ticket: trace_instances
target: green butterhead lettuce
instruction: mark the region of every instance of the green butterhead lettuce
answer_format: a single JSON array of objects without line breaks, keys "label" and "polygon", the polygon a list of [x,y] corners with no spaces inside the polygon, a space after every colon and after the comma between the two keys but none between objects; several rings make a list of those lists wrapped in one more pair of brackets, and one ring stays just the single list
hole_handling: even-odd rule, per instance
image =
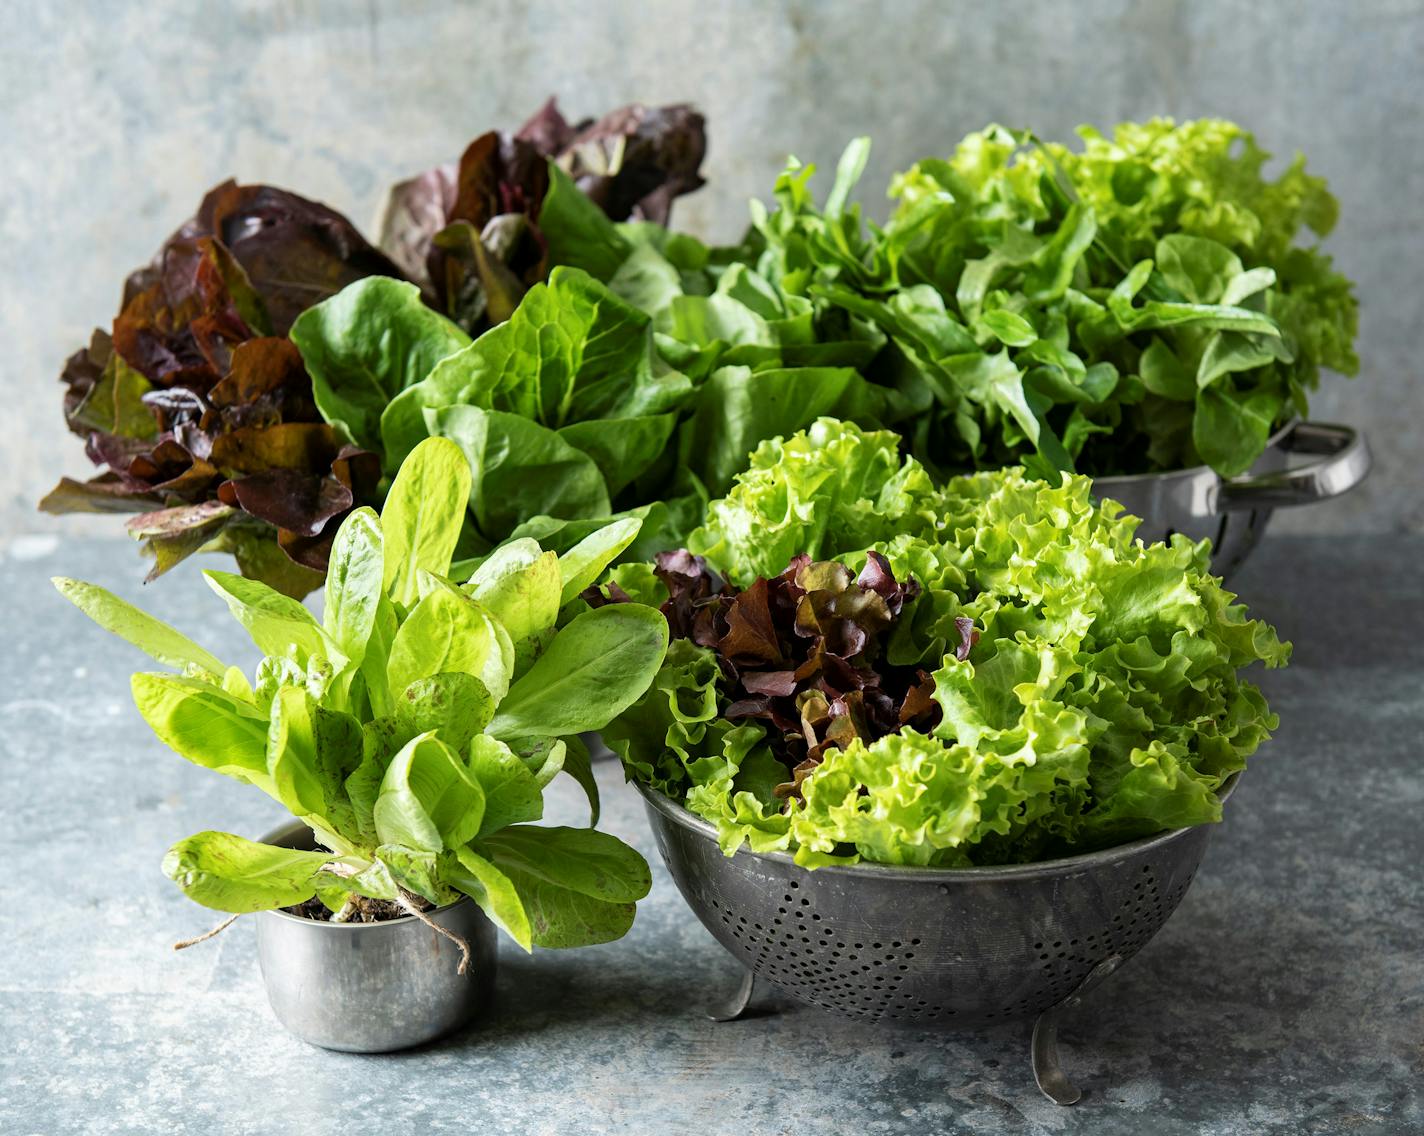
[{"label": "green butterhead lettuce", "polygon": [[265,655],[252,682],[186,638],[96,587],[60,579],[60,590],[95,621],[183,672],[134,675],[134,702],[158,738],[188,760],[262,789],[310,827],[319,848],[311,852],[270,847],[227,833],[204,832],[177,843],[165,859],[165,870],[197,903],[235,913],[289,907],[317,897],[342,919],[369,900],[421,899],[438,906],[467,894],[523,946],[574,946],[617,938],[627,930],[651,880],[642,857],[613,837],[593,830],[541,827],[544,785],[565,770],[586,789],[596,823],[598,795],[577,732],[597,729],[643,694],[665,656],[668,626],[657,610],[630,604],[590,612],[565,599],[566,586],[595,580],[636,535],[637,522],[621,522],[591,536],[563,558],[526,539],[488,556],[465,587],[447,578],[473,477],[456,444],[434,437],[413,448],[392,486],[382,516],[363,508],[348,516],[334,542],[323,618],[255,581],[211,571],[208,579]]}]

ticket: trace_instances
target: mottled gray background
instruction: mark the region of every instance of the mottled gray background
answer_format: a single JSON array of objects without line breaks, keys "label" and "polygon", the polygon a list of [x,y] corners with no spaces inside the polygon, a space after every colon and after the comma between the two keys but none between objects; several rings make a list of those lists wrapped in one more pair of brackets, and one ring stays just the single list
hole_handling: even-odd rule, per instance
[{"label": "mottled gray background", "polygon": [[1360,378],[1330,381],[1315,402],[1315,417],[1364,426],[1378,456],[1372,483],[1347,499],[1278,518],[1282,528],[1358,531],[1424,530],[1417,424],[1424,414],[1418,347],[1424,315],[1416,271],[1424,250],[1424,0],[1132,3],[1121,0],[949,3],[850,0],[615,3],[532,0],[474,3],[276,0],[228,4],[164,0],[137,6],[117,0],[36,4],[0,0],[0,535],[70,528],[120,533],[117,518],[44,519],[33,503],[61,473],[87,474],[80,444],[62,426],[56,377],[64,357],[114,314],[122,281],[193,208],[206,188],[228,176],[280,184],[325,201],[368,226],[389,181],[454,156],[473,135],[493,125],[514,126],[552,92],[572,117],[631,101],[695,100],[710,120],[709,187],[679,205],[677,223],[723,239],[741,231],[747,197],[765,194],[788,151],[827,167],[851,135],[873,134],[872,211],[889,174],[992,119],[1063,137],[1076,124],[1158,114],[1235,116],[1280,156],[1302,149],[1342,200],[1341,223],[1329,246],[1358,284],[1363,305]]}]

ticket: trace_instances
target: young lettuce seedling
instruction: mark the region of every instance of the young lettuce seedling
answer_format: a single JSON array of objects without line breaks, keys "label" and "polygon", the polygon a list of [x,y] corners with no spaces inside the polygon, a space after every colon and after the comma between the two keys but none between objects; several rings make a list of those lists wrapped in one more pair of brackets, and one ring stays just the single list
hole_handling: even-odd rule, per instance
[{"label": "young lettuce seedling", "polygon": [[176,843],[164,859],[164,870],[196,903],[239,914],[288,907],[316,898],[340,920],[372,901],[445,905],[466,894],[522,946],[569,947],[614,940],[626,932],[651,881],[645,860],[615,837],[590,828],[540,827],[543,788],[563,769],[584,785],[596,825],[599,799],[579,733],[599,729],[642,695],[663,661],[669,635],[663,615],[630,603],[580,611],[577,597],[636,536],[640,522],[626,519],[600,529],[560,557],[525,539],[498,548],[462,586],[446,578],[472,484],[468,463],[456,444],[438,437],[416,446],[395,480],[381,516],[362,508],[345,519],[334,542],[322,620],[262,583],[214,570],[204,575],[265,655],[252,682],[186,637],[98,586],[57,578],[57,588],[93,620],[181,673],[139,673],[131,684],[138,708],[159,739],[188,760],[260,788],[310,827],[317,851],[280,848],[220,832],[203,832]]}]

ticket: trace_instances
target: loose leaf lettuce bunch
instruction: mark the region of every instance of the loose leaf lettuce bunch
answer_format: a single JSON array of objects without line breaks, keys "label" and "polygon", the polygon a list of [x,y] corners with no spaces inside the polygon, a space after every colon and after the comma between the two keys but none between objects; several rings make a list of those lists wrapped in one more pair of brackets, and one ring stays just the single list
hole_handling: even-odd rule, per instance
[{"label": "loose leaf lettuce bunch", "polygon": [[91,618],[181,673],[135,674],[132,692],[142,715],[163,742],[195,763],[261,788],[309,826],[319,846],[315,852],[278,848],[219,832],[198,833],[170,849],[163,869],[194,901],[222,911],[246,912],[293,906],[315,897],[338,914],[364,898],[392,901],[414,895],[439,906],[467,894],[522,946],[570,947],[617,938],[627,930],[651,880],[643,858],[615,838],[591,829],[540,826],[543,787],[563,769],[583,783],[597,821],[597,792],[577,733],[598,728],[642,694],[664,655],[668,631],[660,613],[632,604],[590,611],[575,598],[636,535],[636,520],[602,529],[561,557],[527,540],[504,545],[461,587],[446,577],[471,479],[465,458],[451,442],[432,438],[414,451],[397,477],[380,518],[367,508],[352,513],[337,533],[321,622],[300,605],[257,582],[211,571],[206,578],[265,655],[252,682],[182,635],[97,587],[64,579],[55,582]]},{"label": "loose leaf lettuce bunch", "polygon": [[[339,523],[354,506],[379,503],[384,486],[379,455],[355,443],[331,397],[318,389],[287,333],[305,310],[357,281],[375,278],[396,298],[415,297],[455,320],[419,323],[426,339],[388,342],[390,365],[404,374],[469,344],[471,335],[507,318],[526,290],[549,273],[545,240],[538,228],[555,162],[565,191],[552,214],[580,210],[666,222],[673,198],[702,185],[698,170],[705,147],[702,117],[687,106],[621,108],[596,122],[569,125],[551,100],[514,135],[490,131],[471,143],[458,165],[438,168],[394,187],[377,250],[338,212],[276,187],[225,182],[206,195],[194,215],[165,242],[151,264],[130,274],[112,331],[98,331],[64,368],[66,420],[102,472],[84,483],[66,478],[40,502],[46,512],[137,512],[126,527],[155,560],[150,580],[199,550],[231,552],[243,573],[298,598],[320,585]],[[340,395],[342,405],[389,396],[400,388],[388,377],[359,374]]]},{"label": "loose leaf lettuce bunch", "polygon": [[[742,588],[781,571],[788,546],[862,570],[882,556],[898,580],[915,582],[920,594],[905,605],[883,650],[886,665],[930,672],[939,722],[822,750],[820,762],[800,782],[801,796],[780,799],[774,787],[792,778],[765,723],[729,717],[728,675],[712,649],[677,639],[650,690],[603,731],[631,775],[717,825],[724,850],[792,850],[804,866],[856,861],[945,866],[1023,862],[1105,847],[1164,829],[1219,820],[1218,790],[1277,725],[1258,690],[1238,673],[1252,662],[1283,666],[1290,651],[1267,625],[1250,620],[1208,571],[1207,547],[1182,538],[1146,547],[1132,537],[1137,522],[1112,502],[1093,503],[1087,479],[1065,475],[1058,485],[1030,479],[1013,469],[956,478],[936,489],[913,458],[897,459],[895,435],[823,420],[807,433],[761,445],[730,495],[714,505],[690,545]],[[655,603],[668,595],[646,566],[628,564],[613,574],[622,592]]]},{"label": "loose leaf lettuce bunch", "polygon": [[[1240,474],[1259,456],[1272,429],[1294,414],[1304,415],[1322,367],[1353,375],[1357,307],[1350,283],[1314,245],[1295,243],[1303,230],[1322,238],[1333,228],[1338,207],[1322,179],[1308,175],[1300,156],[1273,182],[1261,176],[1268,156],[1242,127],[1215,118],[1183,123],[1158,119],[1118,126],[1111,138],[1084,127],[1079,151],[994,127],[966,139],[948,162],[921,162],[891,184],[900,203],[884,233],[886,256],[901,287],[924,284],[947,298],[986,355],[1001,354],[1017,368],[1033,414],[1084,471],[1106,475],[1209,464],[1224,476]],[[1035,439],[1030,426],[1025,433],[1043,459],[1054,460],[1053,437]]]},{"label": "loose leaf lettuce bunch", "polygon": [[[932,699],[933,683],[925,669],[888,664],[884,648],[907,604],[919,594],[916,583],[897,581],[884,557],[872,551],[857,577],[838,561],[816,562],[800,554],[775,578],[760,577],[740,591],[713,573],[704,559],[682,550],[658,554],[653,573],[669,594],[661,609],[674,636],[711,650],[721,674],[722,717],[729,722],[765,721],[765,743],[773,760],[762,762],[772,777],[790,769],[791,779],[772,783],[775,796],[800,796],[802,782],[832,748],[844,747],[856,738],[869,742],[906,727],[932,728],[941,711]],[[621,589],[606,598],[596,586],[584,594],[592,605],[629,599]],[[969,619],[961,620],[961,657],[973,640]]]},{"label": "loose leaf lettuce bunch", "polygon": [[1133,474],[1208,463],[1225,477],[1243,472],[1259,457],[1273,428],[1306,408],[1322,367],[1353,375],[1357,307],[1350,283],[1313,244],[1298,243],[1303,230],[1323,238],[1335,224],[1336,202],[1299,158],[1273,182],[1261,176],[1268,156],[1240,126],[1213,119],[1182,123],[1161,119],[1120,125],[1110,139],[1085,126],[1079,151],[996,126],[967,136],[948,160],[925,159],[892,181],[897,206],[884,228],[866,224],[850,196],[865,167],[869,140],[857,139],[845,152],[824,205],[817,204],[808,181],[815,169],[792,160],[775,185],[773,210],[754,203],[752,230],[737,249],[706,249],[696,241],[585,216],[578,231],[550,230],[552,259],[585,268],[655,317],[666,357],[690,375],[735,362],[757,368],[809,363],[857,368],[876,392],[830,414],[901,428],[918,458],[944,471],[1022,463],[1037,473]]}]

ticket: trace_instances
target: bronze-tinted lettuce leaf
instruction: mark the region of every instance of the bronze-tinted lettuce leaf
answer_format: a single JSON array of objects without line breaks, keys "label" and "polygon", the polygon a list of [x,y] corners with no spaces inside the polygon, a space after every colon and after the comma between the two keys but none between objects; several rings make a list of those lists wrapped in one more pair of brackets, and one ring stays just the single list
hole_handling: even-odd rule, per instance
[{"label": "bronze-tinted lettuce leaf", "polygon": [[[842,563],[798,556],[777,577],[760,577],[740,592],[717,575],[703,558],[681,550],[658,554],[653,569],[669,594],[661,609],[675,638],[686,638],[715,652],[721,671],[719,690],[722,718],[764,723],[770,750],[786,768],[786,781],[776,789],[779,797],[799,796],[802,781],[822,760],[828,749],[844,747],[857,737],[868,743],[909,726],[925,732],[939,722],[943,710],[933,697],[934,680],[923,668],[889,665],[883,648],[897,621],[921,591],[916,580],[897,581],[886,558],[873,550],[857,577]],[[593,606],[628,601],[624,592],[593,587],[582,595]],[[957,628],[966,643],[978,636],[967,618]]]},{"label": "bronze-tinted lettuce leaf", "polygon": [[[390,193],[381,226],[380,244],[426,295],[427,302],[474,334],[503,319],[529,286],[546,275],[545,249],[532,224],[548,188],[547,159],[530,142],[492,130],[473,140],[455,165],[439,167],[396,185]],[[492,306],[487,289],[500,294]]]},{"label": "bronze-tinted lettuce leaf", "polygon": [[706,151],[705,118],[687,103],[654,108],[632,103],[577,131],[556,156],[579,187],[615,221],[635,219],[667,224],[673,200],[704,185],[699,172]]},{"label": "bronze-tinted lettuce leaf", "polygon": [[229,180],[206,194],[193,223],[200,235],[216,238],[238,264],[266,309],[270,333],[283,336],[300,313],[355,281],[373,275],[402,276],[397,266],[384,254],[367,242],[346,218],[326,206],[270,185],[237,185]]},{"label": "bronze-tinted lettuce leaf", "polygon": [[546,276],[548,268],[545,243],[536,226],[549,185],[548,161],[556,161],[613,220],[644,219],[666,223],[673,199],[704,184],[698,172],[705,150],[704,119],[688,105],[649,108],[635,103],[595,120],[570,125],[552,98],[514,134],[491,131],[473,140],[456,164],[437,167],[392,187],[379,233],[381,247],[409,278],[419,283],[428,302],[474,335],[506,318],[526,289]]},{"label": "bronze-tinted lettuce leaf", "polygon": [[351,453],[316,411],[309,374],[285,331],[298,313],[367,274],[399,272],[339,214],[283,190],[227,182],[208,193],[194,218],[172,235],[151,263],[129,276],[111,334],[96,330],[90,345],[70,358],[63,373],[67,425],[86,439],[86,454],[106,471],[85,484],[66,478],[40,503],[46,512],[138,511],[128,528],[154,558],[154,576],[203,548],[229,550],[275,585],[294,593],[318,583],[338,521],[352,506],[376,500],[379,475],[374,455]]}]

